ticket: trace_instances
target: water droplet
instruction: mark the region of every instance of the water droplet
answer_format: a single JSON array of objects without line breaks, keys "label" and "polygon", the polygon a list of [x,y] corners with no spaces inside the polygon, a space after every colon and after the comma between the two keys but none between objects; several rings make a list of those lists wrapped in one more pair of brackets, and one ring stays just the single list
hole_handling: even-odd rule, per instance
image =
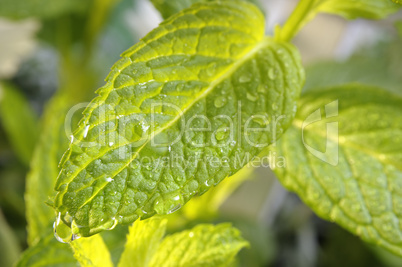
[{"label": "water droplet", "polygon": [[241,83],[245,83],[250,81],[251,79],[252,78],[248,75],[241,75],[239,79],[240,84]]},{"label": "water droplet", "polygon": [[194,237],[194,233],[193,232],[189,232],[189,237],[192,238]]},{"label": "water droplet", "polygon": [[109,142],[109,147],[112,147],[114,144],[114,142]]},{"label": "water droplet", "polygon": [[227,102],[227,101],[226,97],[222,96],[220,96],[216,98],[214,102],[214,104],[216,108],[220,108],[224,106]]},{"label": "water droplet", "polygon": [[262,86],[264,85],[259,85],[258,90],[257,88],[257,92],[261,93],[265,93],[268,89],[266,85]]},{"label": "water droplet", "polygon": [[275,69],[271,67],[268,72],[268,77],[272,80],[274,80],[276,77],[276,71]]},{"label": "water droplet", "polygon": [[107,227],[107,230],[111,230],[115,228],[117,225],[118,224],[118,220],[114,217],[112,217],[113,223],[108,229]]},{"label": "water droplet", "polygon": [[77,240],[77,239],[81,238],[81,236],[77,234],[73,234],[71,237],[71,241]]},{"label": "water droplet", "polygon": [[215,136],[218,141],[220,141],[226,138],[228,134],[229,128],[227,127],[221,127],[216,131],[216,135]]},{"label": "water droplet", "polygon": [[183,83],[179,83],[178,85],[177,83],[176,90],[178,91],[182,91],[184,87],[184,84]]},{"label": "water droplet", "polygon": [[54,233],[54,235],[57,240],[62,243],[68,243],[75,239],[78,239],[72,233],[72,232],[71,228],[64,223],[61,219],[61,213],[59,212],[53,225]]},{"label": "water droplet", "polygon": [[258,97],[257,96],[252,94],[248,92],[247,93],[247,99],[253,102],[255,102],[256,101]]},{"label": "water droplet", "polygon": [[107,182],[112,182],[114,180],[110,177],[109,177],[107,178],[106,179]]},{"label": "water droplet", "polygon": [[72,135],[70,135],[70,143],[72,144],[74,141],[74,136]]},{"label": "water droplet", "polygon": [[84,129],[83,137],[86,138],[87,136],[90,125],[86,125]]},{"label": "water droplet", "polygon": [[170,214],[180,209],[182,206],[181,204],[177,204],[177,205],[172,208],[172,209],[167,212],[167,214]]}]

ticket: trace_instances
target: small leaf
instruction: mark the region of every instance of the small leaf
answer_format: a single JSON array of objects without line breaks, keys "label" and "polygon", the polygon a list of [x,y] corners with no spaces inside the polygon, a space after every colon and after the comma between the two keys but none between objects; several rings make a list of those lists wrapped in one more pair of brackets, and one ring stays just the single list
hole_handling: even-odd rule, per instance
[{"label": "small leaf", "polygon": [[154,217],[149,219],[140,221],[141,220],[137,220],[129,229],[129,233],[127,237],[127,241],[122,255],[118,266],[123,267],[135,266],[142,267],[148,267],[151,260],[153,256],[157,250],[160,244],[161,240],[165,233],[167,220]]},{"label": "small leaf", "polygon": [[237,253],[243,248],[248,246],[248,242],[240,236],[240,232],[229,224],[210,225],[206,224],[201,224],[190,230],[185,231],[168,236],[163,240],[157,252],[151,262],[150,267],[164,266],[168,267],[193,266],[228,266],[234,258]]},{"label": "small leaf", "polygon": [[0,114],[1,122],[7,134],[7,136],[17,155],[22,161],[28,165],[31,159],[38,134],[38,120],[36,115],[30,106],[26,98],[17,89],[8,84],[0,83]]},{"label": "small leaf", "polygon": [[41,266],[58,266],[75,267],[77,266],[77,262],[73,256],[73,252],[68,244],[64,244],[57,241],[54,237],[53,233],[49,233],[37,243],[33,246],[29,247],[22,255],[20,259],[16,264],[16,267]]},{"label": "small leaf", "polygon": [[82,267],[90,267],[97,266],[108,267],[113,265],[109,251],[100,235],[96,235],[89,238],[84,238],[76,240],[70,243],[71,246],[74,252],[74,256],[81,266]]},{"label": "small leaf", "polygon": [[379,19],[384,18],[389,15],[399,10],[400,6],[397,5],[388,0],[325,0],[318,8],[319,12],[323,12],[335,14],[340,15],[348,19],[364,18],[369,19]]},{"label": "small leaf", "polygon": [[283,136],[276,146],[272,146],[279,156],[284,156],[286,160],[286,167],[274,170],[283,185],[290,190],[295,192],[322,218],[335,222],[368,242],[376,244],[402,257],[402,163],[402,101],[400,97],[375,88],[359,85],[347,85],[324,90],[312,91],[303,95],[299,103],[299,110],[293,124]]},{"label": "small leaf", "polygon": [[[192,5],[196,3],[201,3],[210,2],[214,0],[177,0],[173,1],[169,0],[151,0],[151,1],[155,7],[161,14],[164,19],[166,19],[171,16],[177,13],[186,8],[188,8]],[[248,1],[260,7],[260,4],[258,0],[245,0],[243,1]]]},{"label": "small leaf", "polygon": [[[264,38],[264,17],[254,5],[240,1],[199,3],[170,18],[123,54],[123,58],[114,65],[105,85],[87,109],[71,144],[62,161],[62,168],[55,187],[58,193],[55,199],[55,207],[61,214],[62,221],[70,226],[75,235],[89,236],[111,228],[117,223],[130,223],[141,217],[146,218],[158,214],[168,214],[181,207],[196,194],[203,194],[226,177],[231,176],[255,157],[260,151],[278,138],[291,122],[304,77],[298,52],[292,45]],[[258,128],[263,131],[253,131],[248,128]]]}]

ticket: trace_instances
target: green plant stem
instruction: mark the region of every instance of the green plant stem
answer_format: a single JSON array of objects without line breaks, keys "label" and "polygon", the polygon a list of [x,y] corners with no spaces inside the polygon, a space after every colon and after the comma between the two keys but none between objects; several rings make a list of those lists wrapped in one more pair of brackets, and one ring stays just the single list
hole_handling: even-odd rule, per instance
[{"label": "green plant stem", "polygon": [[318,6],[326,0],[300,0],[296,7],[283,27],[277,31],[275,38],[278,41],[291,41],[294,37],[306,23],[313,19],[318,12]]}]

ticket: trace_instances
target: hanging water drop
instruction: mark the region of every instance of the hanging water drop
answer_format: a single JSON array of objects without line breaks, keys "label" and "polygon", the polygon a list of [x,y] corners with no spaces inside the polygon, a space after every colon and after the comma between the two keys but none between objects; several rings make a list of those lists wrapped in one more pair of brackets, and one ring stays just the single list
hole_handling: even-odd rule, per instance
[{"label": "hanging water drop", "polygon": [[114,217],[112,217],[113,224],[108,228],[106,229],[108,230],[112,230],[117,226],[118,222],[118,220]]},{"label": "hanging water drop", "polygon": [[68,243],[74,240],[71,228],[64,223],[61,219],[61,213],[59,212],[53,225],[55,239],[56,238],[59,242],[64,243]]}]

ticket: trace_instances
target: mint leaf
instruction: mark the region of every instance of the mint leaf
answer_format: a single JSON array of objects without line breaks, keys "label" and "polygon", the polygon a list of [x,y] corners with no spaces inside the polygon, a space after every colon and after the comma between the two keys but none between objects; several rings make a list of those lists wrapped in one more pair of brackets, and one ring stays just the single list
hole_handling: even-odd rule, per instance
[{"label": "mint leaf", "polygon": [[18,89],[6,83],[0,83],[0,115],[2,126],[3,126],[8,138],[12,145],[15,152],[22,162],[28,165],[31,159],[38,133],[37,117],[28,102],[24,95],[17,90]]},{"label": "mint leaf", "polygon": [[81,267],[89,267],[96,266],[109,267],[113,266],[110,255],[108,249],[103,241],[102,237],[100,235],[96,235],[89,238],[84,238],[76,240],[70,243],[71,246],[74,252],[74,256],[79,263]]},{"label": "mint leaf", "polygon": [[133,266],[141,266],[148,267],[151,260],[153,256],[158,248],[160,244],[161,240],[165,233],[167,220],[155,217],[149,219],[140,221],[141,220],[137,220],[129,229],[129,233],[127,237],[127,241],[122,255],[118,266],[124,267]]},{"label": "mint leaf", "polygon": [[206,224],[201,224],[190,230],[185,231],[168,236],[163,240],[149,266],[151,267],[162,266],[222,266],[228,266],[240,250],[249,244],[240,236],[240,232],[229,224],[220,224],[215,226]]},{"label": "mint leaf", "polygon": [[19,267],[34,266],[60,266],[75,267],[77,266],[77,262],[73,256],[73,253],[69,245],[58,242],[54,237],[53,233],[48,234],[37,243],[26,250],[24,252],[15,266]]},{"label": "mint leaf", "polygon": [[[54,202],[63,222],[71,226],[73,235],[89,236],[114,227],[117,223],[130,223],[141,217],[146,218],[158,214],[168,214],[178,209],[196,194],[203,194],[226,177],[234,174],[264,148],[277,139],[290,123],[294,115],[296,102],[305,77],[298,52],[292,45],[264,38],[264,17],[254,5],[240,1],[197,4],[170,18],[123,54],[123,58],[114,65],[105,85],[84,113],[84,117],[62,162],[62,168],[55,187],[58,192]],[[271,122],[277,128],[260,132],[244,130],[248,127],[266,129]]]},{"label": "mint leaf", "polygon": [[[151,1],[157,10],[161,13],[162,17],[166,19],[167,18],[177,13],[186,8],[188,8],[192,5],[196,3],[204,3],[213,1],[215,0],[177,0],[173,1],[169,0],[151,0]],[[244,0],[252,3],[258,5],[256,6],[260,7],[259,1],[257,0]]]},{"label": "mint leaf", "polygon": [[273,169],[285,188],[297,193],[307,205],[311,207],[320,217],[337,223],[366,241],[380,246],[402,257],[402,193],[402,153],[402,98],[381,90],[361,85],[347,85],[324,90],[312,91],[303,95],[299,103],[299,110],[292,125],[277,144],[272,147],[277,156],[284,156],[286,160],[286,167]]}]

